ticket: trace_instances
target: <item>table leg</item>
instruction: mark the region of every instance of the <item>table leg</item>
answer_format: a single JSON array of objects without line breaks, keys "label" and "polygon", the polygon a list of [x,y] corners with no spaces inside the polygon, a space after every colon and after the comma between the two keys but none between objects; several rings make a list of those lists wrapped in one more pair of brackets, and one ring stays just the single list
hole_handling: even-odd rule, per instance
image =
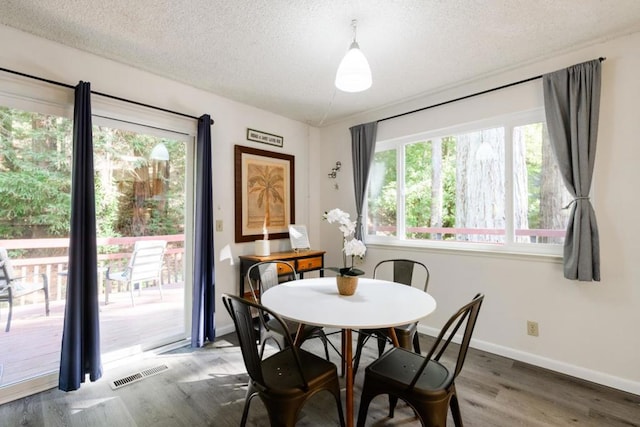
[{"label": "table leg", "polygon": [[399,341],[394,327],[390,327],[389,330],[389,334],[394,346],[396,347],[400,347]]},{"label": "table leg", "polygon": [[345,353],[346,346],[345,343],[345,329],[341,330],[341,376],[344,377],[345,375],[346,360]]},{"label": "table leg", "polygon": [[344,357],[346,362],[346,404],[346,423],[347,427],[353,427],[354,423],[354,408],[353,389],[354,383],[352,353],[352,329],[344,329],[346,348],[344,352],[345,353]]},{"label": "table leg", "polygon": [[305,325],[301,323],[299,323],[297,329],[294,341],[294,346],[296,347],[300,347],[302,343],[303,332]]}]

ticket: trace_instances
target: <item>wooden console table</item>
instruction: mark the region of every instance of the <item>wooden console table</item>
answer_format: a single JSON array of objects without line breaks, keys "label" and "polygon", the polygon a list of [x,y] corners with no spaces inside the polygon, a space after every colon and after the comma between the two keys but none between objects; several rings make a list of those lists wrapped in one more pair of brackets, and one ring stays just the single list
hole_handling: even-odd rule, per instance
[{"label": "wooden console table", "polygon": [[319,271],[320,277],[324,277],[324,255],[327,251],[314,250],[310,249],[296,251],[278,252],[272,253],[268,256],[248,255],[239,256],[240,264],[239,295],[245,296],[250,296],[250,291],[245,291],[245,280],[248,269],[254,264],[265,261],[286,261],[292,264],[295,269],[302,279],[304,273],[312,271]]}]

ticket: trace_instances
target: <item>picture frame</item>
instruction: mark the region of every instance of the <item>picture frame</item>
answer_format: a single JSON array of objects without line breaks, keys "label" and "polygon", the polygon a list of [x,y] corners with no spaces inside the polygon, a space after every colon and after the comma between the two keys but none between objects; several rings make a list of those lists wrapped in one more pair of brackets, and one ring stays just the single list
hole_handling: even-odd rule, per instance
[{"label": "picture frame", "polygon": [[295,169],[295,157],[291,155],[235,145],[234,150],[235,242],[246,242],[258,240],[289,239],[288,225],[295,222],[295,187],[294,183]]},{"label": "picture frame", "polygon": [[296,251],[299,250],[310,249],[311,247],[309,242],[307,230],[305,225],[295,224],[290,224],[289,229],[290,241],[292,250]]},{"label": "picture frame", "polygon": [[281,136],[249,128],[247,128],[247,132],[246,137],[247,140],[262,143],[276,146],[281,147],[283,146],[283,137]]}]

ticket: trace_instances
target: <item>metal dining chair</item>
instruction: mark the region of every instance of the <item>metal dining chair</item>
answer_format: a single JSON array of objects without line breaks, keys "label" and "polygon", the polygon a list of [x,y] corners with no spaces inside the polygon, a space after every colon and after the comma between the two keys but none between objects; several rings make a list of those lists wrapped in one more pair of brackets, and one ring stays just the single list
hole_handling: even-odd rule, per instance
[{"label": "metal dining chair", "polygon": [[[357,426],[364,427],[370,402],[379,394],[388,394],[390,406],[389,417],[393,417],[398,398],[408,403],[419,418],[424,427],[446,426],[447,416],[450,407],[455,425],[459,427],[463,425],[455,384],[455,380],[463,367],[471,338],[484,297],[482,294],[477,294],[470,303],[465,304],[446,322],[435,342],[425,357],[400,347],[392,348],[366,368],[358,417]],[[462,327],[462,339],[453,362],[445,362],[444,355],[453,338]]]},{"label": "metal dining chair", "polygon": [[[384,278],[403,285],[412,286],[415,277],[420,280],[424,279],[423,289],[426,293],[429,282],[430,274],[429,269],[422,263],[417,261],[406,259],[389,259],[379,262],[374,268],[373,279],[384,277]],[[354,372],[357,371],[363,347],[370,337],[375,337],[378,345],[378,356],[382,355],[387,342],[391,343],[391,340],[388,329],[367,329],[359,331],[356,352],[354,358]],[[420,353],[419,337],[417,331],[417,323],[411,323],[411,324],[398,326],[394,328],[400,347],[411,349],[412,344],[415,352]]]},{"label": "metal dining chair", "polygon": [[[250,267],[247,272],[247,280],[249,284],[252,296],[255,302],[260,303],[260,295],[272,287],[278,285],[283,277],[287,280],[298,280],[298,275],[293,265],[285,261],[265,261],[255,264]],[[260,339],[261,345],[260,356],[262,357],[264,350],[267,341],[274,341],[280,350],[287,345],[287,341],[284,336],[286,333],[291,334],[290,339],[295,339],[296,332],[298,328],[298,323],[286,320],[287,330],[282,329],[280,323],[268,317],[263,318],[258,317],[258,328],[260,331]],[[328,349],[328,341],[323,329],[321,326],[304,325],[301,338],[300,343],[307,339],[314,338],[319,338],[323,344],[325,352],[326,360],[330,360]]]},{"label": "metal dining chair", "polygon": [[221,299],[234,322],[249,380],[242,417],[240,425],[245,427],[251,399],[258,395],[266,407],[271,426],[294,426],[301,410],[306,401],[317,393],[325,390],[333,394],[337,407],[340,426],[345,427],[345,422],[340,394],[340,388],[336,365],[293,345],[290,332],[285,332],[283,336],[286,344],[280,351],[263,360],[258,350],[256,331],[253,324],[253,315],[256,311],[260,317],[267,317],[280,324],[282,330],[287,331],[287,325],[276,313],[258,304],[236,296],[223,294]]}]

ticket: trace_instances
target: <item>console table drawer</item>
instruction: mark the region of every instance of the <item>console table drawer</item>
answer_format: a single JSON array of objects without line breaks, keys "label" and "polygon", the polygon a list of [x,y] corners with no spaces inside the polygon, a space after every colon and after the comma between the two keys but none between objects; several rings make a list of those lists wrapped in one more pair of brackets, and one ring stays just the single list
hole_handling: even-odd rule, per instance
[{"label": "console table drawer", "polygon": [[323,267],[323,257],[315,257],[311,258],[301,259],[296,261],[297,266],[296,269],[299,272],[301,272],[319,269]]},{"label": "console table drawer", "polygon": [[282,263],[278,263],[277,266],[277,272],[279,276],[281,276],[287,274],[291,274],[292,272],[291,268],[296,266],[292,263],[286,264]]},{"label": "console table drawer", "polygon": [[318,271],[321,278],[324,276],[324,257],[325,251],[306,249],[308,250],[277,252],[268,255],[242,255],[239,257],[240,261],[239,282],[239,294],[249,298],[252,294],[245,288],[246,275],[251,266],[257,263],[265,261],[279,261],[277,266],[278,274],[281,278],[285,278],[289,270],[284,263],[286,262],[292,265],[299,274],[299,278],[303,278],[303,274],[314,271]]}]

